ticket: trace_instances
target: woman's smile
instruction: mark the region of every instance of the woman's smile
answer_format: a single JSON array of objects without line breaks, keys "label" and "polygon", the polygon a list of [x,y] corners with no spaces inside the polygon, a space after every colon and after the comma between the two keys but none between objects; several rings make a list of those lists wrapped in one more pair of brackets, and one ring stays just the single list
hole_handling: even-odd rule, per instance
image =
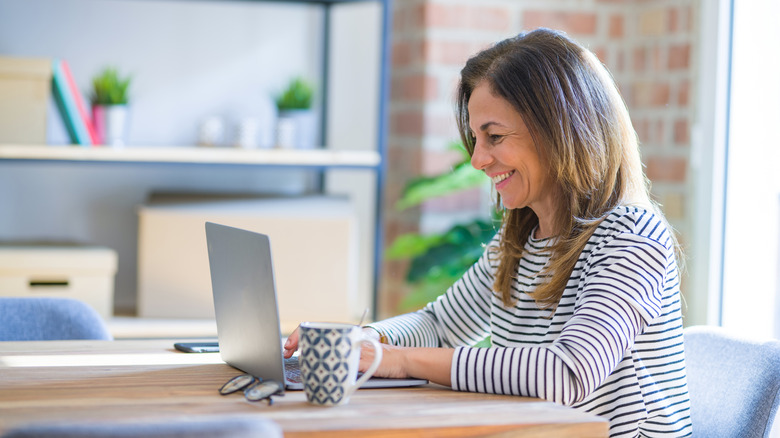
[{"label": "woman's smile", "polygon": [[508,185],[512,176],[514,175],[515,171],[510,171],[495,175],[490,177],[496,188],[496,190],[500,190]]}]

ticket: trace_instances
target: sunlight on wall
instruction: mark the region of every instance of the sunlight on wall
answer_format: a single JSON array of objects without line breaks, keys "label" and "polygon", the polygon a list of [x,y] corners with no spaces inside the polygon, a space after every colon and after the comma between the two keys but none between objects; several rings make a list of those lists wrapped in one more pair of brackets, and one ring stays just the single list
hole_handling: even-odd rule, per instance
[{"label": "sunlight on wall", "polygon": [[780,173],[777,165],[780,160],[780,135],[776,128],[780,122],[780,83],[777,78],[780,62],[775,54],[780,46],[780,29],[776,25],[780,17],[780,3],[774,0],[756,0],[752,1],[738,1],[734,3],[732,77],[727,178],[725,238],[724,246],[723,325],[735,331],[754,336],[779,335],[776,320],[778,297],[777,282],[780,215]]}]

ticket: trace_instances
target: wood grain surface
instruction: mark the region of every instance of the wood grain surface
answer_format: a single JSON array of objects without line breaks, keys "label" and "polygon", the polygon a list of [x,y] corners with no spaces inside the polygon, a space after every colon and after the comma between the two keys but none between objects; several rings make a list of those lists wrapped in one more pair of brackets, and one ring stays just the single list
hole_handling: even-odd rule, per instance
[{"label": "wood grain surface", "polygon": [[34,422],[67,421],[123,422],[216,415],[260,415],[279,423],[287,437],[308,436],[335,437],[384,437],[407,436],[443,437],[607,437],[609,425],[605,420],[562,406],[532,398],[456,392],[437,385],[396,389],[364,389],[356,392],[348,405],[336,407],[319,407],[307,403],[303,391],[289,391],[270,405],[265,402],[248,402],[240,392],[226,396],[219,395],[218,390],[227,380],[241,372],[224,363],[216,353],[188,354],[173,350],[173,340],[125,340],[105,341],[0,342],[0,434],[15,426]]}]

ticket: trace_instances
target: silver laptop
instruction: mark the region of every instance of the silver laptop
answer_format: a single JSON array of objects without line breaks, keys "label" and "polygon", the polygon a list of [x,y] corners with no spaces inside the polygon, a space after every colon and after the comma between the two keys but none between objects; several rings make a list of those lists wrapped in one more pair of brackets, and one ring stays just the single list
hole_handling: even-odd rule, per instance
[{"label": "silver laptop", "polygon": [[[220,354],[223,360],[230,365],[252,375],[285,383],[286,389],[297,390],[303,389],[297,365],[297,357],[284,360],[282,352],[282,339],[274,279],[270,241],[267,235],[213,223],[206,222],[205,226]],[[361,387],[365,388],[417,386],[428,382],[420,379],[395,379],[371,378]]]}]

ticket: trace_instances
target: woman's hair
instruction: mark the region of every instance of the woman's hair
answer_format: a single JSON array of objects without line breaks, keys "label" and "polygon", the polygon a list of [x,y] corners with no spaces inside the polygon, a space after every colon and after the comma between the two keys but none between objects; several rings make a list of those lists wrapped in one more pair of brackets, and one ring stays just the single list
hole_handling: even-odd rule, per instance
[{"label": "woman's hair", "polygon": [[[457,93],[456,115],[461,138],[469,153],[473,154],[475,141],[469,126],[468,102],[475,88],[483,83],[489,86],[493,94],[508,101],[520,115],[528,128],[542,160],[546,162],[557,185],[554,189],[559,205],[553,225],[558,238],[551,249],[553,256],[542,274],[549,280],[540,284],[532,296],[542,308],[555,309],[579,256],[595,229],[611,210],[620,205],[637,205],[659,211],[649,197],[649,183],[643,172],[636,134],[632,126],[627,109],[610,74],[592,53],[561,33],[547,29],[538,29],[500,42],[469,59],[462,71]],[[528,207],[504,211],[503,234],[499,248],[499,265],[494,287],[505,306],[513,305],[511,287],[529,235],[538,224],[538,216]]]}]

